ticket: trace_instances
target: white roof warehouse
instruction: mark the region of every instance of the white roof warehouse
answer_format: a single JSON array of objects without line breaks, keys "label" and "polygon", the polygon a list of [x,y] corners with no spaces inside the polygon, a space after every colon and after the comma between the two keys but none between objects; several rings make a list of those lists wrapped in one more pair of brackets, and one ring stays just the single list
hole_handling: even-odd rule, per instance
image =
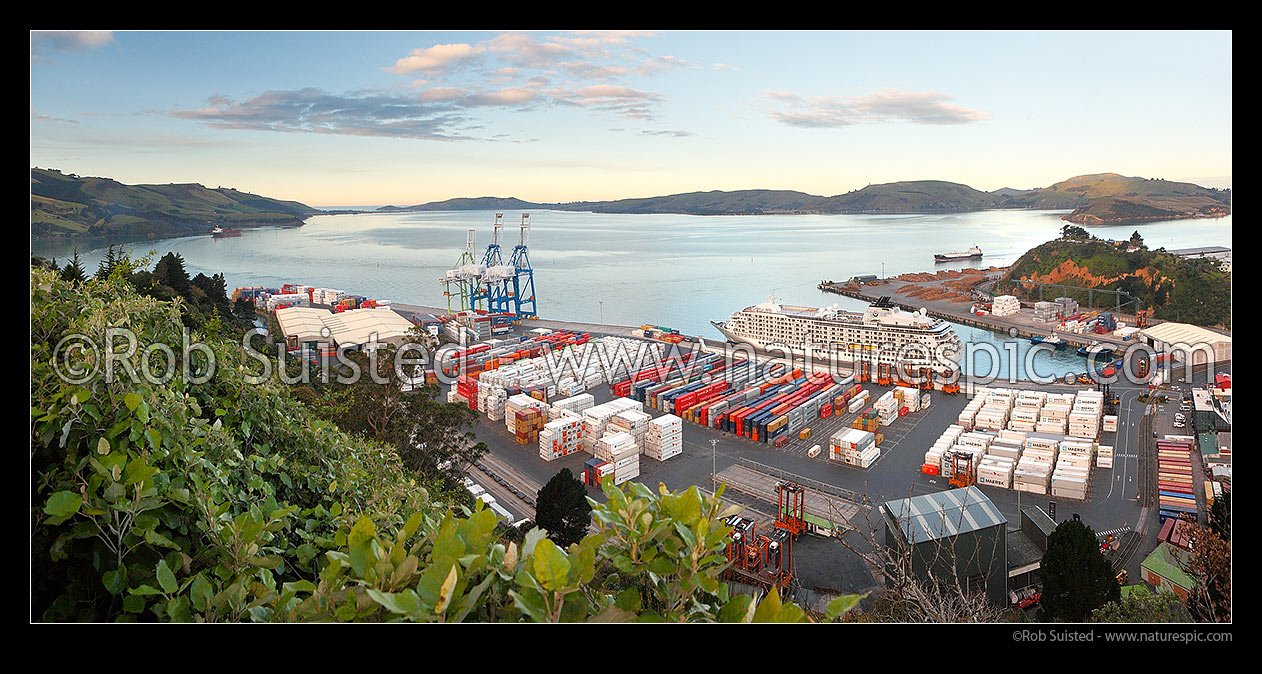
[{"label": "white roof warehouse", "polygon": [[277,310],[276,315],[282,332],[288,341],[297,341],[299,346],[310,348],[331,344],[339,348],[357,348],[375,341],[380,344],[400,344],[413,326],[412,322],[390,309],[382,308],[359,309],[336,313],[327,310],[302,307],[291,307]]},{"label": "white roof warehouse", "polygon": [[1141,331],[1142,339],[1151,346],[1160,350],[1174,352],[1178,344],[1192,349],[1192,364],[1202,364],[1206,362],[1206,348],[1212,349],[1215,361],[1221,363],[1231,359],[1231,337],[1208,329],[1193,325],[1173,322],[1167,322],[1145,328]]}]

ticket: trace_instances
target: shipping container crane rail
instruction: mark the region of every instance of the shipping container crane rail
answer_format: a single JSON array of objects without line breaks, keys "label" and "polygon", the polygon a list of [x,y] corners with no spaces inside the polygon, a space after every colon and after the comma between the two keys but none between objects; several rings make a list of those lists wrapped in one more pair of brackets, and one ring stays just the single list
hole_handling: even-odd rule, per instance
[{"label": "shipping container crane rail", "polygon": [[493,269],[504,266],[500,246],[503,213],[496,213],[493,228],[492,240],[484,252],[481,263],[482,268],[476,291],[472,296],[472,308],[476,311],[482,311],[482,302],[486,301],[486,310],[490,312],[503,312],[507,304],[507,284]]}]

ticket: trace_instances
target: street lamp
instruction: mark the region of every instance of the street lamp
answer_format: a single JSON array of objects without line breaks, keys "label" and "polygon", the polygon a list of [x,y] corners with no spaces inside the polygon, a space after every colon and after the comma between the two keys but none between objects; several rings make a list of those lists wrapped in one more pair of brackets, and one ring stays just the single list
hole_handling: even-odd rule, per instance
[{"label": "street lamp", "polygon": [[717,491],[716,459],[716,451],[717,439],[712,438],[710,442],[712,446],[712,492]]},{"label": "street lamp", "polygon": [[598,302],[600,306],[600,322],[602,326],[603,324],[603,300],[599,300]]}]

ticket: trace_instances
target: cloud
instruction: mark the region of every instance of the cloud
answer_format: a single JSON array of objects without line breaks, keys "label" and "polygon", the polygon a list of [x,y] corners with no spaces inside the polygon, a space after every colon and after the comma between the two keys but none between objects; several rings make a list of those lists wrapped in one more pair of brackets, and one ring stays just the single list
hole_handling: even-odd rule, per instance
[{"label": "cloud", "polygon": [[414,49],[405,57],[398,59],[394,65],[385,70],[403,75],[418,73],[427,74],[441,72],[455,65],[472,61],[486,50],[482,47],[461,43],[455,44],[441,44],[423,49]]},{"label": "cloud", "polygon": [[903,121],[925,125],[960,125],[990,119],[990,114],[950,103],[955,97],[939,92],[915,92],[887,89],[873,94],[850,97],[824,96],[802,96],[789,91],[771,90],[764,92],[764,98],[774,103],[784,104],[788,108],[772,109],[756,106],[771,118],[788,125],[806,128],[835,128],[875,122]]},{"label": "cloud", "polygon": [[691,137],[697,135],[691,132],[679,130],[641,130],[638,135],[677,137]]},{"label": "cloud", "polygon": [[38,122],[58,122],[76,124],[80,124],[77,120],[55,117],[38,113],[32,109],[31,112],[31,120]]},{"label": "cloud", "polygon": [[392,93],[331,94],[318,89],[307,88],[293,91],[269,91],[238,103],[216,96],[207,107],[190,110],[178,110],[170,113],[173,117],[201,122],[214,128],[240,130],[258,130],[442,140],[454,140],[466,138],[459,130],[467,120],[449,98],[434,96],[437,100],[424,100],[423,96],[409,96]]},{"label": "cloud", "polygon": [[93,50],[104,47],[115,42],[112,31],[32,31],[30,35],[32,61],[38,62],[51,51],[69,52]]},{"label": "cloud", "polygon": [[634,119],[649,119],[653,117],[652,108],[665,98],[660,94],[617,85],[601,84],[587,86],[576,89],[564,88],[554,88],[543,91],[555,102],[562,105],[581,107],[601,111],[611,112],[622,117]]},{"label": "cloud", "polygon": [[717,70],[722,70],[734,72],[739,72],[742,70],[740,68],[735,66],[723,63],[715,63],[711,66]]}]

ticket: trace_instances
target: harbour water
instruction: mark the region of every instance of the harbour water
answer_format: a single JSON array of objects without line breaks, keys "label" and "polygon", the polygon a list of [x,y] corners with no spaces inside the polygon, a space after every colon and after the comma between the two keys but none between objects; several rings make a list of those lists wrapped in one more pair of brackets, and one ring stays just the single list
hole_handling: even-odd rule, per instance
[{"label": "harbour water", "polygon": [[[717,216],[599,214],[532,210],[529,257],[534,269],[538,311],[542,318],[625,325],[656,324],[712,339],[722,338],[708,321],[726,319],[734,311],[766,300],[773,290],[783,303],[810,306],[838,304],[843,309],[860,310],[862,302],[817,290],[819,280],[843,280],[859,274],[894,275],[909,272],[1008,265],[1033,246],[1059,236],[1064,211],[1003,211],[952,214]],[[181,253],[190,275],[224,273],[229,287],[248,285],[276,286],[291,282],[341,289],[369,297],[430,306],[447,306],[438,279],[462,254],[466,229],[476,229],[478,259],[490,240],[494,213],[482,211],[315,215],[303,227],[251,229],[238,238],[213,239],[209,235],[123,243],[132,255]],[[1231,216],[1219,219],[1187,220],[1090,229],[1099,238],[1126,239],[1137,229],[1150,247],[1231,246]],[[78,246],[86,271],[94,272],[110,240],[32,242],[32,253],[64,263]],[[1002,351],[1005,341],[1017,342],[1017,375],[1027,375],[1019,362],[1031,344],[989,331],[956,325],[964,343],[989,344]],[[1038,356],[1038,374],[1083,372],[1083,359],[1069,350]],[[984,250],[984,259],[935,265],[933,254],[967,249],[975,243]],[[506,261],[518,240],[517,213],[506,213],[502,249]],[[990,371],[990,359],[983,354],[975,363],[974,372]],[[998,366],[1001,378],[1014,368],[1004,358]]]}]

